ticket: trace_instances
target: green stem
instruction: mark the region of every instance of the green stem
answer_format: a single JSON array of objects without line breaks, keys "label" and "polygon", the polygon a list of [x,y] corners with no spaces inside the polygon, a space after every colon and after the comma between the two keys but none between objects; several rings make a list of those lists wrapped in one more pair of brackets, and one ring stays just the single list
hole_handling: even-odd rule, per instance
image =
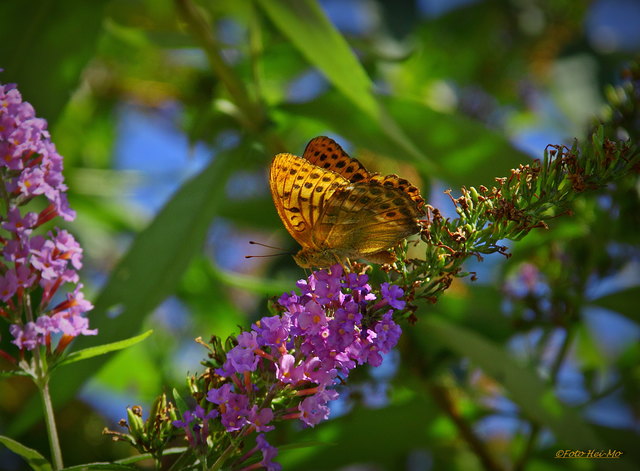
[{"label": "green stem", "polygon": [[551,368],[550,373],[550,377],[551,383],[555,385],[559,371],[565,359],[573,340],[575,330],[571,324],[566,330],[566,334],[560,349]]},{"label": "green stem", "polygon": [[45,419],[53,463],[53,469],[57,471],[63,468],[62,456],[55,420],[53,407],[49,390],[49,381],[45,378],[39,386],[40,391],[45,413]]},{"label": "green stem", "polygon": [[188,449],[181,453],[177,459],[171,466],[168,471],[177,471],[188,468],[194,464],[195,460],[193,449],[187,448]]},{"label": "green stem", "polygon": [[531,425],[531,430],[525,446],[524,450],[520,456],[516,461],[513,468],[513,471],[524,471],[527,463],[536,445],[541,428],[537,423],[530,421],[529,422]]},{"label": "green stem", "polygon": [[[281,138],[270,130],[268,117],[262,104],[256,99],[252,98],[243,81],[225,61],[221,53],[221,48],[213,32],[212,26],[208,21],[201,10],[190,0],[174,0],[179,13],[188,26],[189,30],[206,54],[212,71],[218,78],[226,89],[238,111],[235,116],[243,127],[264,142],[268,151],[275,153],[286,151],[286,147]],[[251,26],[256,30],[252,32],[251,40],[252,66],[254,73],[254,80],[259,80],[257,57],[261,49],[257,17]],[[255,88],[259,91],[259,83],[256,81]]]},{"label": "green stem", "polygon": [[[34,348],[34,366],[33,370],[34,380],[40,392],[44,410],[44,415],[53,463],[53,469],[56,471],[63,468],[62,456],[56,427],[53,407],[49,390],[49,378],[47,370],[46,357],[43,357],[40,348]],[[28,321],[33,322],[34,318],[30,295],[26,292],[23,297],[24,309]]]},{"label": "green stem", "polygon": [[461,415],[458,410],[447,388],[438,384],[431,382],[428,386],[432,396],[440,407],[454,424],[462,438],[466,441],[469,446],[478,458],[485,470],[490,471],[503,471],[504,469],[501,465],[491,454],[483,442],[476,434],[473,429]]},{"label": "green stem", "polygon": [[257,104],[252,101],[243,83],[224,60],[220,52],[221,48],[216,38],[212,32],[211,26],[207,21],[202,12],[189,0],[174,0],[179,12],[188,25],[190,30],[205,52],[212,69],[225,86],[234,103],[238,107],[240,114],[239,118],[242,124],[253,133],[259,133],[265,121],[263,112]]},{"label": "green stem", "polygon": [[225,449],[212,466],[208,468],[211,471],[216,471],[220,470],[229,456],[239,447],[247,433],[249,426],[245,426],[239,433],[235,439],[233,439],[229,446]]},{"label": "green stem", "polygon": [[[555,386],[559,372],[559,371],[567,355],[573,339],[575,330],[571,324],[566,330],[565,337],[552,366],[551,365],[550,376],[551,384]],[[536,445],[541,429],[539,424],[530,420],[531,430],[524,449],[522,453],[515,463],[513,469],[515,471],[523,471]]]}]

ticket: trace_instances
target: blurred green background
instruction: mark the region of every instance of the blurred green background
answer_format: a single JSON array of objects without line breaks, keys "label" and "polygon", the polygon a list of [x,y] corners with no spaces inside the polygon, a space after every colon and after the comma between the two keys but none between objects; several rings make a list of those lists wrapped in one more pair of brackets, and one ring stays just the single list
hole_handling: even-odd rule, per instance
[{"label": "blurred green background", "polygon": [[[250,239],[296,251],[274,210],[266,181],[267,166],[277,151],[301,154],[307,141],[317,135],[331,135],[371,170],[400,174],[419,186],[431,204],[454,216],[444,189],[491,183],[517,165],[541,157],[545,146],[586,138],[589,124],[603,110],[605,85],[618,82],[623,67],[640,49],[640,2],[628,0],[575,1],[565,0],[325,0],[186,1],[152,0],[6,0],[0,4],[1,83],[16,82],[24,97],[49,124],[53,140],[65,159],[65,174],[77,220],[68,226],[84,247],[83,281],[96,308],[89,316],[100,335],[77,340],[76,348],[122,339],[152,328],[154,336],[126,352],[62,368],[51,382],[66,465],[123,458],[132,451],[100,434],[105,425],[115,430],[128,405],[148,405],[158,393],[184,387],[186,374],[198,374],[205,351],[192,340],[196,337],[226,336],[266,314],[266,299],[292,287],[304,274],[289,257],[244,259],[244,254],[265,255],[269,250],[247,245]],[[280,428],[269,440],[278,446],[321,441],[324,445],[282,450],[279,459],[286,470],[577,469],[638,469],[640,420],[639,208],[636,178],[579,198],[571,214],[511,245],[511,259],[497,255],[468,264],[479,280],[456,282],[437,304],[420,306],[417,325],[404,325],[401,343],[380,368],[356,372],[333,407],[332,420],[313,429]],[[36,391],[25,378],[0,381],[0,431],[46,453],[47,447]],[[554,460],[557,449],[616,449],[625,453],[619,461]],[[2,448],[0,470],[25,469],[21,460]],[[13,353],[6,327],[2,325],[2,348]],[[195,5],[198,24],[183,13]]]}]

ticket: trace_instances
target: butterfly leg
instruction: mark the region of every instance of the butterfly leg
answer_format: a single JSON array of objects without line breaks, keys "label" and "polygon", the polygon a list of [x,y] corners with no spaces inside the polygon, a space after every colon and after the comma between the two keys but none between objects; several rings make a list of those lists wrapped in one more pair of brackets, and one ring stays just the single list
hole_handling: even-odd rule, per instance
[{"label": "butterfly leg", "polygon": [[334,253],[333,255],[337,263],[341,265],[345,273],[349,273],[353,271],[351,262],[350,261],[348,257],[343,258],[342,260],[338,255]]}]

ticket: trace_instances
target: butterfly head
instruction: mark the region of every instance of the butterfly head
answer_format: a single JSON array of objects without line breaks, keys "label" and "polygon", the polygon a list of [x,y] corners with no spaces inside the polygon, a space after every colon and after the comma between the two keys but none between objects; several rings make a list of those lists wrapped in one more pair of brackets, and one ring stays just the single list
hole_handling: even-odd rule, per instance
[{"label": "butterfly head", "polygon": [[337,263],[341,263],[345,257],[340,257],[335,250],[327,249],[315,250],[317,249],[301,249],[294,257],[295,262],[302,268],[325,268]]}]

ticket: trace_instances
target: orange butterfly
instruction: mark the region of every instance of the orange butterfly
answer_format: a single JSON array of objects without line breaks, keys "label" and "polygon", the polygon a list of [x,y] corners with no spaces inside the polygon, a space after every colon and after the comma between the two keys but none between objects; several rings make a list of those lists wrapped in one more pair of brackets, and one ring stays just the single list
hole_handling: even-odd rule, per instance
[{"label": "orange butterfly", "polygon": [[396,257],[388,250],[410,235],[417,233],[420,227],[417,221],[424,213],[424,202],[417,188],[406,180],[394,175],[382,176],[375,173],[369,173],[359,161],[351,157],[334,141],[327,137],[316,137],[308,143],[302,158],[288,153],[277,154],[271,164],[269,177],[271,193],[279,215],[289,233],[303,247],[293,258],[302,268],[325,267],[351,259],[364,259],[377,263],[392,263]]}]

